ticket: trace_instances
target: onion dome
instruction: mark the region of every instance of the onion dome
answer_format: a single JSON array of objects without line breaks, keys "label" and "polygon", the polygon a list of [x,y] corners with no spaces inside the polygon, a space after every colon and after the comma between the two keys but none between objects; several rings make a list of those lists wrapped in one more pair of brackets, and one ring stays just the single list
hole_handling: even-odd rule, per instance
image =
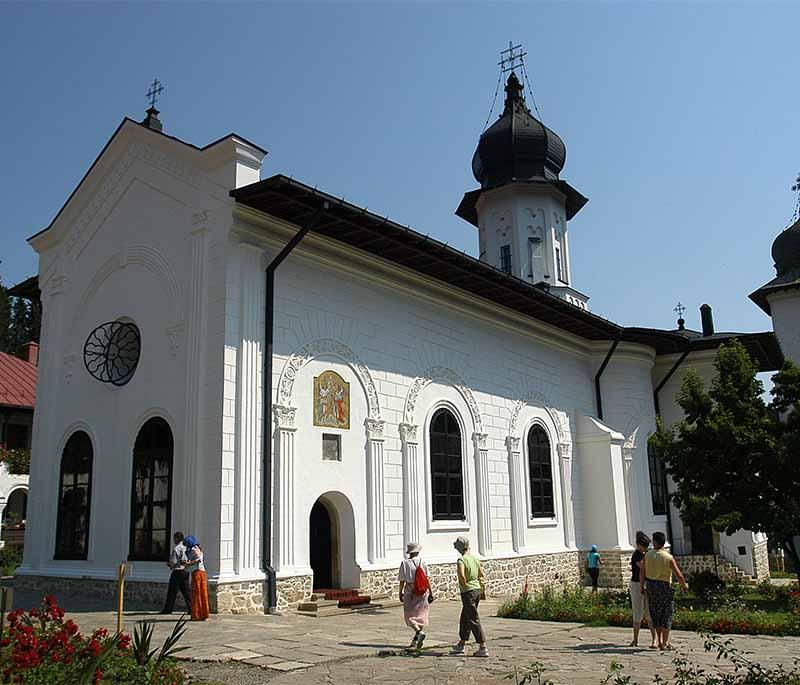
[{"label": "onion dome", "polygon": [[768,300],[769,295],[783,291],[800,289],[800,219],[779,234],[772,244],[772,256],[776,271],[776,277],[751,294],[750,297],[762,310],[771,315],[771,307]]},{"label": "onion dome", "polygon": [[778,235],[772,246],[772,256],[778,277],[784,277],[789,275],[800,276],[800,219],[791,226]]},{"label": "onion dome", "polygon": [[482,134],[472,160],[473,174],[483,189],[496,187],[512,181],[536,179],[557,180],[566,160],[566,148],[561,138],[532,115],[525,102],[523,85],[512,70],[505,87],[506,97],[504,110],[498,120]]}]

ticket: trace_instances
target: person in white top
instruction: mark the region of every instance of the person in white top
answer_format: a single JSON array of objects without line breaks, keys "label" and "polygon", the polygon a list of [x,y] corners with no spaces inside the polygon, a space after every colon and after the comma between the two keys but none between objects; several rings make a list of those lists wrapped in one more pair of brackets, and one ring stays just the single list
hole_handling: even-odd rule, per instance
[{"label": "person in white top", "polygon": [[434,600],[428,579],[428,570],[426,564],[420,557],[421,548],[419,543],[408,543],[406,552],[409,558],[403,560],[400,566],[398,574],[399,586],[399,599],[403,603],[405,623],[416,632],[408,649],[421,649],[425,638],[424,628],[429,622],[429,606]]},{"label": "person in white top", "polygon": [[186,603],[187,610],[191,606],[189,590],[189,575],[186,570],[187,556],[186,548],[184,544],[184,536],[182,532],[178,531],[174,535],[175,546],[171,552],[167,563],[171,571],[165,605],[159,614],[170,614],[174,609],[178,591],[180,591]]}]

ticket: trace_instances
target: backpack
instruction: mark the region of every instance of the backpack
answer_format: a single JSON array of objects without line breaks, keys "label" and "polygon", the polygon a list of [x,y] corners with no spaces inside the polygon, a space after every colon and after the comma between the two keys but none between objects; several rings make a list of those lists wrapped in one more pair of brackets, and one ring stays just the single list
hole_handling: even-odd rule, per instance
[{"label": "backpack", "polygon": [[414,579],[413,588],[412,590],[414,595],[419,596],[426,594],[430,588],[430,585],[428,577],[420,562],[416,569]]}]

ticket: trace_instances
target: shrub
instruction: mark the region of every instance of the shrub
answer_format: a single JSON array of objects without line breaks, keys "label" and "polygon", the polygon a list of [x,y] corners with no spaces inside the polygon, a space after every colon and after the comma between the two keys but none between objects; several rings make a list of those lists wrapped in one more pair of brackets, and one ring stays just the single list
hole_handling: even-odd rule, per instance
[{"label": "shrub", "polygon": [[688,582],[689,588],[698,598],[703,603],[709,605],[717,604],[721,603],[725,589],[726,584],[723,580],[713,573],[709,571],[700,571],[690,575]]},{"label": "shrub", "polygon": [[30,462],[31,454],[30,450],[24,449],[8,449],[4,447],[0,447],[0,463],[5,463],[10,474],[15,475],[28,475],[30,471]]},{"label": "shrub", "polygon": [[17,567],[22,563],[22,552],[19,547],[7,545],[0,550],[0,570],[4,576],[7,575],[13,575]]},{"label": "shrub", "polygon": [[158,659],[140,665],[134,657],[130,637],[124,634],[109,635],[105,629],[97,629],[89,636],[83,636],[72,619],[64,621],[64,610],[58,606],[53,596],[44,597],[41,607],[25,612],[19,609],[9,612],[7,629],[0,640],[0,675],[3,683],[24,683],[28,685],[89,685],[103,682],[126,683],[133,685],[159,685],[167,683],[181,685],[186,682],[185,675],[168,656],[176,651],[175,644],[185,629],[185,621],[181,620],[162,648]]}]

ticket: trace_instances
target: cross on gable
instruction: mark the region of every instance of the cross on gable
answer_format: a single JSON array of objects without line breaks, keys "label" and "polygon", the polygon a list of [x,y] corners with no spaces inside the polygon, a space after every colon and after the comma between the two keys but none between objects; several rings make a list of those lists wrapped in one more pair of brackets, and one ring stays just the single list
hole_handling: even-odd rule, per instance
[{"label": "cross on gable", "polygon": [[513,41],[509,41],[509,48],[500,52],[501,59],[498,64],[501,66],[501,72],[504,73],[523,66],[523,59],[527,54],[526,52],[522,52],[522,45],[513,45]]},{"label": "cross on gable", "polygon": [[155,104],[159,96],[164,89],[160,81],[156,78],[155,78],[148,91],[145,96],[150,100],[150,107],[155,109]]},{"label": "cross on gable", "polygon": [[673,311],[677,313],[679,318],[683,318],[683,314],[686,310],[686,307],[679,301]]}]

